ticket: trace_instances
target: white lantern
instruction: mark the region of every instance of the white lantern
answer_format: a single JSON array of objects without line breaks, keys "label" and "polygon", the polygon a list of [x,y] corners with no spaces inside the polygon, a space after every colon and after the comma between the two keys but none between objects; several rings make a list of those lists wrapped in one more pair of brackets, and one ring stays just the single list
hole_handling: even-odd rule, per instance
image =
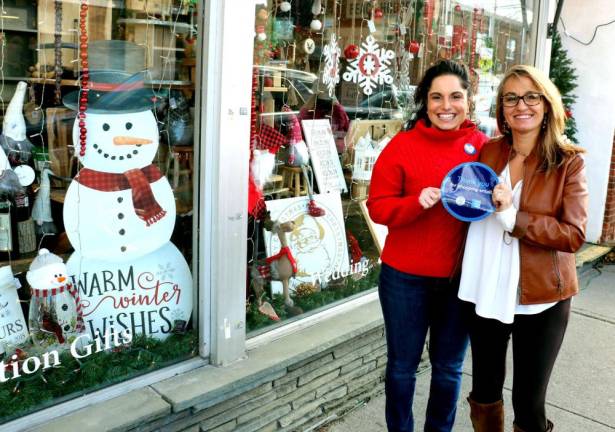
[{"label": "white lantern", "polygon": [[17,286],[10,266],[5,266],[0,268],[0,354],[6,352],[10,352],[13,347],[18,346],[26,342],[28,338],[28,328],[22,311],[17,293]]},{"label": "white lantern", "polygon": [[375,143],[368,132],[367,134],[359,139],[354,149],[354,158],[352,180],[370,181],[374,164],[379,154]]}]

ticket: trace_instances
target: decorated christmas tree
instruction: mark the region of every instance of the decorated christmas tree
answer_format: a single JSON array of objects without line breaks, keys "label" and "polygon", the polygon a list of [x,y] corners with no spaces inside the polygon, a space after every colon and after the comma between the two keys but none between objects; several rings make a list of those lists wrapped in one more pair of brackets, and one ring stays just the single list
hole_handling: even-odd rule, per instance
[{"label": "decorated christmas tree", "polygon": [[566,112],[567,119],[565,133],[571,141],[578,143],[576,136],[577,131],[576,122],[571,110],[573,105],[577,98],[574,92],[577,87],[576,81],[577,77],[576,71],[571,60],[568,56],[567,52],[562,45],[559,33],[557,31],[553,33],[550,66],[550,78],[560,91]]}]

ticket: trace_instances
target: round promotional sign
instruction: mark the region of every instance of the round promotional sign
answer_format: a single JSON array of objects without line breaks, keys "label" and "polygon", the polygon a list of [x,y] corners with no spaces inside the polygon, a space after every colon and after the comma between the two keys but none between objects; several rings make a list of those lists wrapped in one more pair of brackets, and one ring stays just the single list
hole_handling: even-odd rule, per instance
[{"label": "round promotional sign", "polygon": [[494,187],[499,181],[495,172],[488,166],[484,164],[476,162],[470,162],[461,164],[452,169],[445,177],[441,186],[441,201],[447,211],[454,217],[463,221],[477,221],[485,218],[496,210],[492,200],[492,192]]}]

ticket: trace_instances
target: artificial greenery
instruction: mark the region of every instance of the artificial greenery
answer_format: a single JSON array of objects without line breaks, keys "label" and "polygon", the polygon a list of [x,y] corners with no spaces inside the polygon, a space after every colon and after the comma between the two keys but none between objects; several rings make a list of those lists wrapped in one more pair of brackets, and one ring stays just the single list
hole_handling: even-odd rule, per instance
[{"label": "artificial greenery", "polygon": [[561,94],[567,117],[565,134],[572,142],[579,143],[576,137],[577,131],[576,121],[572,113],[571,109],[577,98],[574,92],[577,87],[577,74],[572,62],[562,44],[560,34],[555,30],[552,39],[552,46],[549,76],[559,90]]},{"label": "artificial greenery", "polygon": [[[328,287],[324,288],[319,291],[303,296],[291,295],[295,305],[306,312],[319,308],[375,287],[377,284],[380,267],[381,266],[377,265],[372,267],[366,276],[358,280],[354,280],[351,276],[330,282]],[[274,322],[263,314],[258,311],[258,304],[252,303],[248,305],[246,313],[247,332],[253,331],[272,324]],[[290,318],[284,304],[284,299],[282,294],[274,294],[270,302],[278,315],[281,321]]]},{"label": "artificial greenery", "polygon": [[130,345],[112,350],[96,353],[81,359],[76,359],[67,351],[60,353],[60,362],[58,366],[14,379],[0,385],[0,423],[16,418],[58,402],[122,381],[184,359],[197,354],[198,340],[196,332],[192,330],[183,335],[172,335],[163,341],[137,335]]}]

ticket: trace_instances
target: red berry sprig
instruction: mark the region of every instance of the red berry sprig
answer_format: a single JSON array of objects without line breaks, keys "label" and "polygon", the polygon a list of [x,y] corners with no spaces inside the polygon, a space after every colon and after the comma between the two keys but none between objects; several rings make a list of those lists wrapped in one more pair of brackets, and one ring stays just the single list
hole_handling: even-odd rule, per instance
[{"label": "red berry sprig", "polygon": [[82,158],[85,154],[87,131],[85,122],[89,88],[88,42],[87,27],[87,17],[88,7],[87,0],[81,0],[80,11],[80,50],[81,68],[82,72],[81,77],[81,84],[79,100],[79,111],[78,115],[79,123],[79,136],[80,148],[79,153]]}]

